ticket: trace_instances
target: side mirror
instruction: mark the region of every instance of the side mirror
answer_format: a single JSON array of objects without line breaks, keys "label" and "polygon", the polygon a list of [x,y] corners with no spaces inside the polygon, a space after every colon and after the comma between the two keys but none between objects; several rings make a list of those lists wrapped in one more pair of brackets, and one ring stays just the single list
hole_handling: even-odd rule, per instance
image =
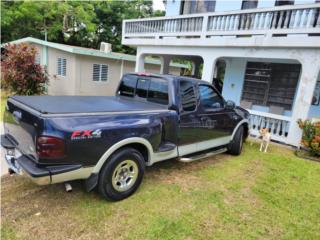
[{"label": "side mirror", "polygon": [[168,109],[171,110],[178,112],[179,112],[179,107],[173,104],[169,105]]},{"label": "side mirror", "polygon": [[225,107],[226,109],[233,110],[236,106],[235,102],[231,101],[233,100],[228,100],[227,102],[226,100]]}]

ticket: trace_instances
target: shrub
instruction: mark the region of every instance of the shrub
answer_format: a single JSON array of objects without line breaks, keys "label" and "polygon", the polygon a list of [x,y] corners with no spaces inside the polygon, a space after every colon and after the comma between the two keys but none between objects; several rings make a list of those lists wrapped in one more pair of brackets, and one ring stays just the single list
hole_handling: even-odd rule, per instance
[{"label": "shrub", "polygon": [[35,64],[35,59],[37,52],[35,47],[25,43],[19,44],[10,44],[6,45],[4,52],[3,60],[1,63],[2,79],[1,77],[2,88],[14,94],[23,95],[28,95],[43,94],[45,91],[45,85],[48,81],[48,76],[46,70],[39,64]]},{"label": "shrub", "polygon": [[309,120],[302,121],[301,119],[299,120],[298,121],[299,127],[302,129],[303,133],[301,142],[303,146],[308,147],[306,148],[310,149],[310,153],[315,156],[320,156],[320,122],[316,122],[314,123]]}]

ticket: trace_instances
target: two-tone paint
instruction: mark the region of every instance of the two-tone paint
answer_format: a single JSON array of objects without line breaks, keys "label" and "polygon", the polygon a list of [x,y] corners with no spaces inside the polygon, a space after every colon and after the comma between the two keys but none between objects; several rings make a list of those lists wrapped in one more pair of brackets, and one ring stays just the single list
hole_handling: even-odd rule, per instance
[{"label": "two-tone paint", "polygon": [[[212,111],[204,111],[197,95],[197,106],[195,110],[187,113],[182,110],[179,93],[179,80],[191,81],[196,91],[200,85],[210,85],[206,82],[182,77],[173,76],[153,75],[151,76],[167,80],[169,84],[169,105],[163,106],[138,99],[120,96],[110,97],[51,97],[47,96],[37,97],[12,97],[8,99],[5,116],[5,137],[9,142],[7,146],[17,149],[25,159],[22,165],[29,161],[31,166],[25,167],[35,171],[39,168],[42,173],[38,176],[30,176],[40,184],[57,183],[77,179],[86,179],[97,175],[103,165],[115,151],[126,146],[137,148],[143,155],[148,166],[156,162],[186,155],[216,147],[229,145],[237,129],[243,125],[248,136],[248,113],[240,108],[223,108]],[[36,153],[36,140],[37,136],[54,136],[65,140],[66,152],[65,157],[58,159],[40,159]]]}]

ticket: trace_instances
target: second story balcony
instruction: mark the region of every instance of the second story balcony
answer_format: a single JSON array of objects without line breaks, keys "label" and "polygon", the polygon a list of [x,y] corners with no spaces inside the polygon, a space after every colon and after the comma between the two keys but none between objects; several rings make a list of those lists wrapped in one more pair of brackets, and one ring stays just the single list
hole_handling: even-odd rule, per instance
[{"label": "second story balcony", "polygon": [[146,45],[187,46],[221,46],[256,47],[320,47],[320,3],[316,4],[285,6],[261,9],[254,9],[237,11],[213,13],[183,15],[174,17],[160,17],[144,19],[125,20],[123,23],[122,44],[136,46]]}]

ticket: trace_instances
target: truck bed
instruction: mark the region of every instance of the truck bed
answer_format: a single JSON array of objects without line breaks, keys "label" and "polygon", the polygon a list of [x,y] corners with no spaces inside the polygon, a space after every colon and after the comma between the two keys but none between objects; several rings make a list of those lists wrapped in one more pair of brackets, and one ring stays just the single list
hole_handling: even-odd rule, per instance
[{"label": "truck bed", "polygon": [[120,112],[160,110],[166,110],[168,107],[154,103],[133,100],[129,98],[120,96],[113,97],[99,96],[14,96],[10,98],[31,108],[41,113],[46,114],[55,114],[78,113],[87,113],[110,112]]}]

